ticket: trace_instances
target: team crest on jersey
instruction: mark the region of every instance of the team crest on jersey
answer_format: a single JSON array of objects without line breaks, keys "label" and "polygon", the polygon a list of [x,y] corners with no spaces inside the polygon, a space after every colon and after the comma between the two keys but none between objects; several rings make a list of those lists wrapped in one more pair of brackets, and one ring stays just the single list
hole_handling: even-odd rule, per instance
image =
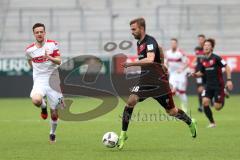
[{"label": "team crest on jersey", "polygon": [[146,48],[146,44],[144,43],[140,45],[138,49],[138,54],[139,54]]},{"label": "team crest on jersey", "polygon": [[209,67],[215,64],[216,62],[216,60],[214,59],[209,60],[211,61],[203,61],[202,63],[204,67]]},{"label": "team crest on jersey", "polygon": [[214,63],[213,59],[212,61],[211,59],[209,63],[211,64],[209,65],[211,65],[215,64]]}]

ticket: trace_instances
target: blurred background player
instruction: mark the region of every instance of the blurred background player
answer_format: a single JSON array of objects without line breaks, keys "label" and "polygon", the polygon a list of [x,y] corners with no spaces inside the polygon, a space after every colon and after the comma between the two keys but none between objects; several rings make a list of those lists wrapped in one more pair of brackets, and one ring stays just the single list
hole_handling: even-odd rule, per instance
[{"label": "blurred background player", "polygon": [[169,82],[171,85],[172,89],[172,93],[177,95],[180,98],[181,102],[181,107],[187,114],[188,110],[188,99],[186,94],[187,82],[187,74],[189,70],[188,67],[188,62],[189,62],[187,57],[181,49],[179,49],[178,45],[178,41],[176,38],[172,38],[171,41],[171,49],[167,50],[165,56],[165,63],[168,69],[169,75]]},{"label": "blurred background player", "polygon": [[30,45],[25,50],[29,65],[33,68],[33,87],[30,96],[34,105],[41,108],[41,117],[46,120],[48,116],[47,107],[47,103],[44,97],[47,97],[49,103],[51,114],[51,118],[50,123],[51,127],[50,132],[50,142],[55,142],[56,140],[55,132],[57,127],[58,117],[57,107],[61,104],[63,104],[63,98],[62,94],[56,91],[50,87],[49,80],[50,76],[53,76],[54,79],[59,80],[59,75],[55,71],[53,75],[53,71],[61,64],[61,59],[59,51],[57,42],[51,40],[47,40],[45,37],[46,34],[45,29],[45,25],[40,23],[36,23],[32,28],[34,36],[36,41]]},{"label": "blurred background player", "polygon": [[[197,38],[198,42],[198,46],[196,47],[195,48],[195,53],[196,59],[194,60],[195,66],[195,70],[196,72],[199,71],[200,65],[202,60],[204,56],[203,48],[204,42],[206,38],[204,34],[199,34]],[[198,100],[199,104],[198,109],[199,112],[203,112],[202,99],[202,98],[201,94],[204,89],[205,83],[205,78],[203,77],[198,77],[197,79],[196,77],[197,88],[198,96]]]},{"label": "blurred background player", "polygon": [[211,109],[209,106],[214,97],[214,106],[217,111],[221,110],[223,108],[224,104],[224,95],[225,97],[224,88],[224,84],[222,68],[225,68],[225,70],[227,78],[226,86],[229,90],[233,90],[233,86],[231,78],[231,72],[230,68],[223,59],[219,56],[213,53],[213,50],[215,46],[215,40],[213,39],[206,39],[204,43],[204,51],[205,57],[200,64],[199,69],[200,70],[192,74],[192,76],[197,77],[204,76],[206,79],[206,86],[202,93],[202,103],[204,108],[204,112],[210,123],[207,128],[211,128],[216,127],[216,123],[215,123]]},{"label": "blurred background player", "polygon": [[[145,29],[146,28],[145,19],[141,18],[137,18],[130,22],[130,27],[134,38],[138,40],[137,45],[138,57],[138,61],[130,63],[125,63],[123,67],[139,66],[143,67],[147,65],[154,65],[154,63],[160,64],[157,66],[160,66],[164,63],[160,60],[163,58],[160,54],[160,49],[157,42],[153,37],[146,34]],[[141,96],[142,92],[147,89],[144,87],[143,76],[139,76],[141,77],[137,83],[133,88],[129,97],[126,105],[123,112],[122,121],[122,131],[121,131],[118,143],[118,149],[122,149],[127,139],[127,132],[130,119],[134,108],[138,102],[142,102],[149,97]],[[196,124],[195,120],[193,120],[182,110],[176,107],[173,100],[171,91],[170,91],[168,83],[164,83],[168,89],[168,93],[166,93],[152,97],[163,107],[170,116],[173,116],[183,121],[189,126],[192,137],[196,138],[197,135]],[[167,77],[165,73],[163,68],[161,72],[159,68],[159,76],[166,81],[168,80],[168,75]],[[146,75],[150,78],[153,76]]]}]

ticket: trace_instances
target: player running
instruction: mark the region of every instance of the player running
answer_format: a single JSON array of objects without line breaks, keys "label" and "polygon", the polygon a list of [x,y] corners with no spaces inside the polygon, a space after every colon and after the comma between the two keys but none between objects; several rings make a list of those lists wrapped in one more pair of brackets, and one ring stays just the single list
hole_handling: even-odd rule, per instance
[{"label": "player running", "polygon": [[[204,54],[203,49],[204,42],[206,38],[204,34],[199,34],[197,38],[198,38],[198,45],[195,49],[195,57],[196,55],[195,64],[195,70],[196,72],[200,70],[199,69],[201,64],[202,59],[204,58]],[[206,81],[204,77],[199,77],[197,78],[196,79],[197,86],[198,98],[199,103],[198,110],[199,112],[203,112],[202,99],[202,95],[201,97],[202,92],[204,89]]]},{"label": "player running", "polygon": [[233,86],[231,78],[231,72],[230,68],[223,59],[219,56],[213,53],[213,52],[215,45],[215,40],[213,39],[206,39],[204,43],[204,51],[205,57],[202,61],[199,67],[200,71],[190,74],[195,77],[199,77],[204,76],[206,79],[206,87],[204,91],[202,93],[202,98],[203,96],[202,103],[204,108],[204,112],[210,123],[207,128],[211,128],[216,127],[216,124],[214,120],[212,112],[209,106],[214,97],[214,106],[217,111],[221,110],[223,108],[224,104],[224,83],[222,71],[222,68],[225,68],[226,72],[227,79],[226,86],[229,90],[233,90]]},{"label": "player running", "polygon": [[[138,40],[137,44],[138,56],[139,60],[137,62],[127,63],[124,64],[124,67],[137,66],[141,66],[142,69],[146,65],[153,65],[154,63],[159,64],[160,67],[163,62],[160,57],[164,56],[160,54],[160,50],[157,42],[154,38],[150,36],[145,33],[145,20],[142,18],[138,18],[130,21],[130,26],[133,36]],[[149,97],[140,95],[145,88],[142,78],[140,78],[138,85],[134,86],[129,97],[126,105],[123,112],[122,121],[122,130],[119,138],[118,145],[118,149],[122,149],[127,139],[127,131],[129,123],[134,107],[137,103],[142,101]],[[181,120],[186,123],[189,127],[193,138],[197,136],[196,124],[195,120],[193,120],[183,111],[175,106],[173,100],[171,91],[165,94],[159,94],[153,98],[159,102],[159,104],[163,106],[168,114],[177,118]],[[157,75],[167,82],[168,78],[164,72],[163,68],[160,74],[153,72],[152,76]],[[165,88],[170,88],[168,83],[165,84],[168,84],[160,87]],[[147,75],[149,79],[153,79],[151,76]]]},{"label": "player running", "polygon": [[53,75],[53,72],[61,63],[61,59],[59,51],[57,42],[52,40],[47,40],[45,37],[46,33],[44,24],[36,23],[32,28],[34,36],[36,41],[30,45],[25,50],[29,65],[33,68],[33,87],[30,96],[32,99],[32,103],[36,106],[41,108],[41,117],[46,120],[48,116],[47,108],[47,104],[46,97],[49,103],[51,115],[50,126],[51,124],[50,134],[49,138],[51,143],[56,142],[56,137],[55,132],[57,127],[58,119],[58,106],[63,104],[63,95],[50,87],[49,80],[50,77],[59,80],[59,76],[55,71]]},{"label": "player running", "polygon": [[188,65],[188,61],[189,62],[187,57],[182,50],[178,48],[178,41],[176,38],[172,38],[171,41],[171,49],[167,50],[165,56],[165,63],[168,69],[169,75],[169,82],[171,85],[173,94],[175,94],[180,98],[181,102],[181,107],[183,111],[187,113],[188,111],[188,101],[186,93],[187,83],[187,75],[189,71]]}]

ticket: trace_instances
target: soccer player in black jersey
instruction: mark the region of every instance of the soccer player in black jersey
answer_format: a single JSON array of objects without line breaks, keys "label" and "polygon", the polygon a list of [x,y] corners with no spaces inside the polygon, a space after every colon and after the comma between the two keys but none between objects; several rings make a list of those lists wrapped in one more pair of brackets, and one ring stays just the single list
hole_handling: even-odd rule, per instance
[{"label": "soccer player in black jersey", "polygon": [[[158,69],[153,72],[150,71],[150,73],[145,75],[145,77],[140,77],[139,81],[132,89],[131,94],[128,99],[127,103],[124,109],[122,119],[122,130],[119,138],[118,145],[118,149],[122,149],[127,138],[127,134],[126,134],[131,117],[134,107],[137,103],[142,101],[149,97],[151,97],[158,101],[159,104],[165,108],[166,112],[170,115],[175,117],[181,120],[186,123],[189,127],[193,138],[197,136],[196,126],[196,122],[189,117],[185,112],[175,106],[173,100],[171,91],[169,86],[168,79],[165,68],[163,65],[163,53],[160,53],[161,49],[158,45],[157,41],[152,36],[145,34],[145,20],[142,18],[138,18],[130,21],[130,27],[134,38],[138,40],[137,45],[138,58],[139,60],[135,62],[129,63],[125,63],[123,67],[140,66],[142,71],[152,65],[153,67]],[[166,93],[161,93],[153,95],[147,95],[147,92],[143,91],[149,89],[146,85],[146,81],[149,86],[154,86],[166,91]],[[164,85],[159,84],[159,86],[156,86],[156,83],[152,80],[155,74],[162,79]],[[159,68],[157,66],[161,66]],[[169,90],[170,92],[167,92]]]},{"label": "soccer player in black jersey", "polygon": [[[195,64],[196,62],[195,71],[199,71],[199,70],[201,63],[202,60],[204,56],[203,48],[204,42],[206,38],[204,34],[199,34],[197,38],[198,38],[198,45],[195,49],[195,55],[196,57]],[[205,83],[205,78],[203,77],[198,77],[197,79],[196,77],[197,88],[199,104],[198,111],[201,112],[203,111],[202,102],[202,98],[201,94],[204,89]]]},{"label": "soccer player in black jersey", "polygon": [[226,72],[227,80],[226,85],[227,89],[232,90],[233,88],[233,84],[231,78],[231,71],[229,67],[223,59],[219,56],[213,53],[213,50],[215,46],[215,40],[210,38],[210,39],[205,40],[204,45],[204,52],[205,58],[201,61],[200,68],[198,72],[192,73],[192,76],[196,77],[203,76],[206,78],[206,85],[205,89],[202,93],[202,98],[203,96],[202,103],[204,108],[204,112],[206,116],[210,122],[208,128],[212,128],[217,126],[214,120],[212,112],[209,106],[214,97],[214,106],[216,110],[220,110],[223,108],[224,104],[224,86],[225,88],[224,81],[222,72],[222,68],[225,68]]}]

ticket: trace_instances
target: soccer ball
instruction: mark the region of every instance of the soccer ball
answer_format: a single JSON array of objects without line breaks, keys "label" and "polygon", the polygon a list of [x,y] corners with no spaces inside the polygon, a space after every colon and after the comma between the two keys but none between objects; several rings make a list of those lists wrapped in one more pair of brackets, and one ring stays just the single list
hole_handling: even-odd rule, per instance
[{"label": "soccer ball", "polygon": [[102,141],[104,145],[105,146],[109,148],[113,148],[117,145],[118,139],[118,135],[114,132],[108,132],[104,134],[102,140]]}]

